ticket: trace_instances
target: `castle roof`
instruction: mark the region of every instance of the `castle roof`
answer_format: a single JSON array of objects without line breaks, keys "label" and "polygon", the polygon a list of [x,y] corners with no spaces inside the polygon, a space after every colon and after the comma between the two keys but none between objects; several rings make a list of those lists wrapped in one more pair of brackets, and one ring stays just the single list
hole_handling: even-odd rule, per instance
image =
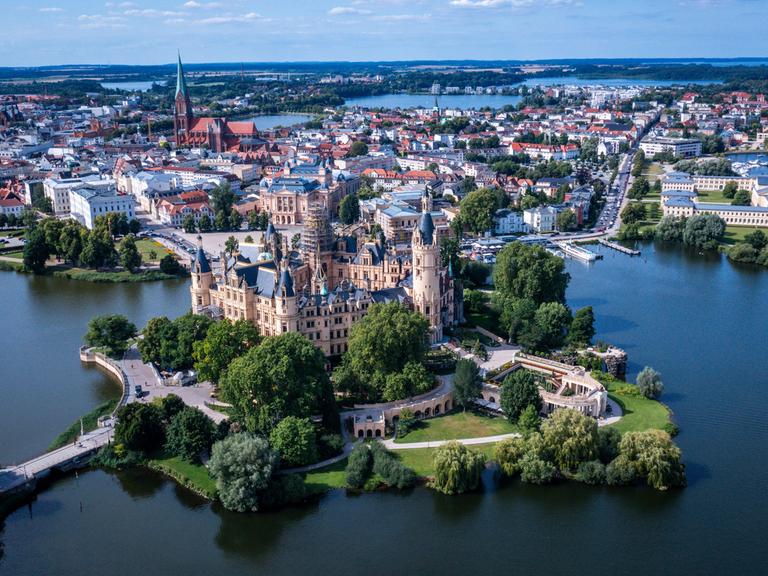
[{"label": "castle roof", "polygon": [[200,273],[206,273],[211,272],[211,268],[202,246],[199,246],[197,252],[195,259],[196,264]]},{"label": "castle roof", "polygon": [[422,242],[426,245],[430,245],[433,243],[434,231],[434,225],[431,213],[427,212],[423,212],[419,222],[419,231]]}]

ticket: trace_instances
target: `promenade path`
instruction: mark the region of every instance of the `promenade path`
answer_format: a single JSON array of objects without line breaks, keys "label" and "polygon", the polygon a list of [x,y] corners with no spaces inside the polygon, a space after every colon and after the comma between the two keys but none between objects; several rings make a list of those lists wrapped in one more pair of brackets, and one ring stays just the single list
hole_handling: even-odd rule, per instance
[{"label": "promenade path", "polygon": [[407,443],[396,443],[394,439],[383,440],[382,443],[388,450],[401,450],[425,448],[436,448],[444,445],[450,442],[456,442],[466,445],[479,445],[499,442],[510,438],[521,437],[520,433],[510,433],[506,434],[482,437],[461,439],[432,441]]}]

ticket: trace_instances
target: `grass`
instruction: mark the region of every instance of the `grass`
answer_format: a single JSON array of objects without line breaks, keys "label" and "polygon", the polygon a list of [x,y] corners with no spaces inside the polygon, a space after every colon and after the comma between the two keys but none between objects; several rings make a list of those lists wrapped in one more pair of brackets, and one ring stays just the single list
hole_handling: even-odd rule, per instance
[{"label": "grass", "polygon": [[731,198],[727,198],[723,195],[723,191],[698,191],[699,202],[706,203],[711,203],[726,204],[730,205],[733,199]]},{"label": "grass", "polygon": [[211,499],[215,498],[217,493],[215,480],[210,475],[207,468],[202,465],[189,462],[177,456],[161,455],[148,461],[148,466],[153,469],[168,475],[184,486],[204,497]]},{"label": "grass", "polygon": [[657,162],[650,162],[646,161],[642,175],[646,177],[652,185],[658,178],[664,174],[664,170],[661,164]]},{"label": "grass", "polygon": [[0,260],[0,271],[23,272],[24,270],[23,262],[19,261],[12,261]]},{"label": "grass", "polygon": [[[414,470],[417,476],[424,478],[434,476],[435,471],[433,461],[433,456],[436,448],[425,448],[421,449],[398,450],[391,452],[406,466]],[[474,445],[466,446],[470,450],[484,454],[488,460],[493,459],[493,454],[496,444],[490,443],[488,444]]]},{"label": "grass", "polygon": [[[82,417],[83,428],[86,433],[96,429],[98,425],[98,418],[109,415],[116,406],[117,400],[113,400],[104,403]],[[80,433],[81,427],[81,421],[79,419],[58,436],[54,440],[48,448],[49,451],[59,448],[71,443],[76,440]]]},{"label": "grass", "polygon": [[[605,386],[609,393],[610,398],[617,402],[622,408],[624,414],[618,422],[611,425],[621,432],[640,431],[652,429],[659,429],[669,431],[672,425],[671,418],[671,412],[668,407],[659,401],[646,398],[637,393],[634,386],[604,374],[599,374],[598,378]],[[627,393],[630,389],[634,393]]]},{"label": "grass", "polygon": [[740,242],[744,242],[744,237],[760,229],[756,227],[740,226],[726,226],[725,234],[720,243],[727,245],[732,245]]},{"label": "grass", "polygon": [[346,487],[346,477],[345,470],[347,463],[346,458],[331,465],[305,474],[304,478],[305,486],[309,494],[321,494],[331,489],[342,488]]},{"label": "grass", "polygon": [[420,421],[415,428],[406,435],[396,439],[396,443],[404,444],[418,442],[492,436],[517,432],[517,427],[504,418],[485,415],[477,412],[456,412]]},{"label": "grass", "polygon": [[61,277],[65,277],[74,280],[94,282],[113,283],[156,281],[174,279],[179,277],[177,276],[166,274],[156,270],[141,272],[133,274],[127,271],[111,272],[106,272],[74,267],[56,266],[50,268],[54,276]]},{"label": "grass", "polygon": [[19,250],[4,252],[0,253],[0,256],[11,258],[15,258],[18,259],[23,260],[24,255],[23,254],[23,250]]},{"label": "grass", "polygon": [[[172,254],[173,252],[156,241],[148,238],[142,238],[137,240],[136,241],[136,245],[141,255],[144,262],[158,261],[167,254]],[[150,252],[154,251],[157,255],[155,259],[150,259]]]}]

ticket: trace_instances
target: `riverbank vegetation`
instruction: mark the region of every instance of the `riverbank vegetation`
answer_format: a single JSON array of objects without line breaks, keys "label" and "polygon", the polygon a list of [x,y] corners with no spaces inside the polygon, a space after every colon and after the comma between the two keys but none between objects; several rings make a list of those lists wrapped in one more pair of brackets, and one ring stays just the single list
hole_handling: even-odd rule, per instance
[{"label": "riverbank vegetation", "polygon": [[70,426],[52,441],[47,450],[49,451],[57,449],[67,445],[77,440],[82,431],[86,433],[97,429],[99,419],[110,415],[115,408],[118,400],[112,400],[103,403],[84,415]]}]

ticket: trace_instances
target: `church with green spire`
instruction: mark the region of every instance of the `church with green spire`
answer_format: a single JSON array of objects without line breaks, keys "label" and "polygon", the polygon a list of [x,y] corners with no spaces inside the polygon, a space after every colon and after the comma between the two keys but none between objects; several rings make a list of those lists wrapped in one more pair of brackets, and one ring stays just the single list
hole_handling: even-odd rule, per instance
[{"label": "church with green spire", "polygon": [[194,117],[181,59],[179,53],[177,65],[177,81],[175,97],[174,114],[174,133],[176,144],[179,145],[186,143],[188,140]]}]

